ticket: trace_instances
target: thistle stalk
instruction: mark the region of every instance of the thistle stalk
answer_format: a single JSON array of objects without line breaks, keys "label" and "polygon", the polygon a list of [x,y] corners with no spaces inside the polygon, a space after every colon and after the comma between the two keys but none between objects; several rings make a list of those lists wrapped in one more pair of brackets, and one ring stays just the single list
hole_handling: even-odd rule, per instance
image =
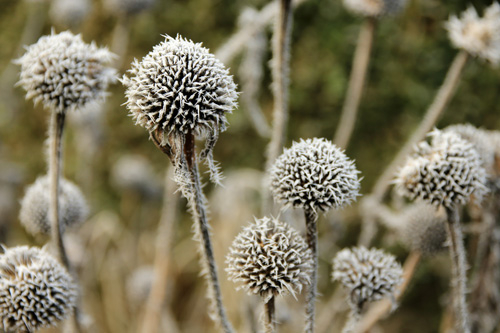
[{"label": "thistle stalk", "polygon": [[376,24],[376,19],[372,17],[367,17],[363,23],[360,31],[354,56],[354,59],[349,81],[346,98],[342,111],[340,120],[335,133],[334,144],[345,149],[350,141],[359,107],[364,85],[366,80],[366,75],[371,52]]},{"label": "thistle stalk", "polygon": [[314,332],[315,322],[315,305],[317,289],[318,252],[318,248],[317,241],[318,243],[317,224],[317,213],[311,208],[306,206],[304,209],[306,225],[306,242],[312,253],[313,265],[312,263],[311,281],[307,288],[306,301],[306,317],[305,332],[310,333]]},{"label": "thistle stalk", "polygon": [[265,308],[265,332],[267,333],[271,333],[275,332],[276,328],[275,309],[275,297],[271,296],[269,300],[264,304]]},{"label": "thistle stalk", "polygon": [[447,228],[449,236],[449,246],[452,265],[452,276],[453,298],[455,325],[457,332],[462,332],[466,333],[470,332],[470,323],[468,310],[466,300],[467,285],[466,268],[466,257],[459,217],[457,208],[446,208],[447,216]]}]

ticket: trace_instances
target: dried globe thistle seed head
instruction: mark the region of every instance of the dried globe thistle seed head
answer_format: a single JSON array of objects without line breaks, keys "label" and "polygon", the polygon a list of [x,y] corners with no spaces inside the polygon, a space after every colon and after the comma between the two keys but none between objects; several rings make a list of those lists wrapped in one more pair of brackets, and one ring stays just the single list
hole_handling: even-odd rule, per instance
[{"label": "dried globe thistle seed head", "polygon": [[456,134],[451,132],[444,132],[435,130],[428,135],[431,139],[430,144],[425,141],[418,145],[414,154],[408,158],[406,165],[401,168],[395,181],[397,187],[400,192],[412,200],[419,198],[431,204],[442,205],[447,208],[452,208],[466,203],[472,194],[479,202],[487,191],[486,185],[486,173],[481,164],[481,160],[473,145]]},{"label": "dried globe thistle seed head", "polygon": [[167,138],[170,134],[179,135],[185,135],[189,133],[204,137],[211,133],[210,138],[216,138],[216,132],[226,130],[226,113],[231,113],[236,106],[237,91],[232,77],[222,63],[200,44],[178,36],[174,38],[166,35],[166,40],[158,45],[139,62],[135,59],[129,72],[131,77],[123,76],[122,82],[126,88],[127,105],[134,120],[149,131],[161,130],[164,134],[162,145],[167,145]]},{"label": "dried globe thistle seed head", "polygon": [[144,11],[151,9],[155,3],[155,0],[105,0],[104,5],[107,11],[111,13],[116,14],[128,16],[136,15]]},{"label": "dried globe thistle seed head", "polygon": [[[48,176],[38,177],[35,183],[29,186],[21,202],[21,206],[19,218],[21,223],[30,234],[35,235],[39,234],[50,235],[51,225],[49,218],[50,194],[50,184]],[[68,228],[74,227],[85,220],[88,214],[88,207],[85,199],[79,188],[74,184],[62,178],[60,184],[59,204],[61,227],[63,232]]]},{"label": "dried globe thistle seed head", "polygon": [[445,26],[449,33],[449,37],[453,45],[458,48],[466,51],[472,55],[480,57],[489,61],[495,65],[499,64],[500,58],[500,6],[496,1],[486,9],[483,17],[479,17],[477,12],[472,6],[463,12],[460,18],[454,15],[450,17]]},{"label": "dried globe thistle seed head", "polygon": [[50,13],[50,17],[52,21],[56,23],[65,27],[71,27],[78,26],[85,18],[90,11],[91,7],[91,4],[89,0],[52,0],[51,4]]},{"label": "dried globe thistle seed head", "polygon": [[0,304],[1,326],[4,332],[32,332],[45,327],[54,326],[68,316],[75,305],[78,291],[77,286],[68,272],[58,261],[43,250],[36,248],[30,248],[25,245],[4,250],[4,254],[0,256]]},{"label": "dried globe thistle seed head", "polygon": [[432,255],[440,252],[445,249],[445,243],[447,239],[446,222],[447,219],[445,211],[423,202],[418,202],[403,211],[403,218],[404,224],[401,231],[402,240],[407,244],[410,249],[417,251],[425,255]]},{"label": "dried globe thistle seed head", "polygon": [[391,15],[395,15],[401,12],[406,6],[407,0],[343,0],[343,3],[347,10],[351,12],[356,15],[372,17],[386,16]]},{"label": "dried globe thistle seed head", "polygon": [[47,109],[60,113],[79,108],[89,103],[103,99],[109,83],[115,80],[115,70],[107,66],[115,56],[106,49],[99,48],[94,44],[85,44],[79,35],[74,35],[67,30],[56,35],[53,31],[51,35],[42,37],[34,44],[28,47],[25,54],[15,62],[21,66],[21,71],[19,83],[27,92],[26,99],[33,99],[35,103],[41,102]]},{"label": "dried globe thistle seed head", "polygon": [[328,140],[321,138],[313,138],[294,142],[291,148],[284,150],[283,154],[278,157],[270,171],[271,188],[274,198],[286,205],[297,207],[310,208],[314,210],[318,209],[324,211],[333,208],[340,208],[351,203],[359,195],[360,181],[358,177],[359,172],[356,168],[353,161],[349,160],[342,151]]},{"label": "dried globe thistle seed head", "polygon": [[135,191],[146,197],[161,196],[161,183],[149,161],[140,155],[125,155],[120,157],[113,166],[111,172],[111,179],[114,185],[123,190]]},{"label": "dried globe thistle seed head", "polygon": [[373,248],[369,250],[364,247],[355,247],[351,249],[344,249],[337,253],[333,261],[333,265],[332,280],[339,280],[349,292],[349,302],[352,308],[355,313],[360,313],[365,303],[378,300],[386,297],[393,298],[396,287],[401,284],[403,271],[401,266],[396,260],[394,256],[378,249]]},{"label": "dried globe thistle seed head", "polygon": [[134,307],[138,307],[144,304],[148,297],[152,287],[154,280],[154,267],[150,266],[143,266],[133,271],[127,280],[126,287],[126,294],[129,301]]},{"label": "dried globe thistle seed head", "polygon": [[296,292],[300,292],[304,284],[310,283],[309,279],[312,268],[312,254],[302,237],[292,228],[288,225],[273,218],[264,217],[245,227],[233,242],[226,260],[229,279],[237,283],[241,283],[241,289],[245,290],[250,294],[260,295],[266,302],[273,296],[291,293],[294,297]]}]

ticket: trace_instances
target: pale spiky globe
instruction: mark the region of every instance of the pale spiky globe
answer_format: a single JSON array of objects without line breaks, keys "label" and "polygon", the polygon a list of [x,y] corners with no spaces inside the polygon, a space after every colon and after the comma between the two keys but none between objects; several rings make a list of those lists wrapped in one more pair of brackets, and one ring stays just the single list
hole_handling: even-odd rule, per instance
[{"label": "pale spiky globe", "polygon": [[80,35],[74,35],[67,30],[56,35],[53,31],[51,35],[41,37],[36,43],[28,47],[25,54],[15,62],[21,66],[21,71],[19,83],[27,92],[26,99],[33,99],[35,103],[41,103],[49,110],[61,113],[74,109],[78,109],[90,103],[104,99],[108,85],[115,80],[116,71],[108,66],[115,56],[105,48],[99,48],[94,44],[88,44],[83,41]]},{"label": "pale spiky globe", "polygon": [[265,217],[261,219],[256,219],[254,223],[244,228],[237,236],[233,242],[226,260],[227,266],[226,270],[231,280],[241,284],[240,289],[244,289],[251,295],[259,295],[264,298],[265,303],[271,296],[290,294],[294,295],[301,291],[304,285],[310,283],[310,275],[312,271],[312,255],[303,238],[290,226],[273,218]]},{"label": "pale spiky globe", "polygon": [[58,261],[43,250],[36,248],[30,248],[25,245],[4,250],[4,254],[0,255],[0,325],[4,332],[32,332],[47,327],[56,325],[70,314],[76,302],[78,291],[77,286],[68,272]]},{"label": "pale spiky globe", "polygon": [[441,205],[450,209],[458,205],[462,205],[469,201],[469,197],[473,194],[476,200],[480,201],[487,190],[486,185],[486,173],[478,153],[474,148],[472,144],[453,132],[444,132],[435,130],[428,135],[431,139],[430,144],[425,141],[418,145],[414,154],[408,158],[406,165],[401,168],[395,181],[399,192],[413,200],[419,198],[433,205]]},{"label": "pale spiky globe", "polygon": [[356,15],[371,17],[376,17],[390,15],[394,15],[399,13],[406,7],[407,0],[343,0],[343,3],[347,10],[351,12]]},{"label": "pale spiky globe", "polygon": [[215,138],[217,132],[226,130],[226,114],[231,112],[236,106],[237,92],[233,79],[224,65],[199,43],[195,43],[180,36],[173,38],[167,35],[165,41],[154,47],[152,51],[140,61],[134,60],[128,76],[123,76],[122,82],[126,88],[127,105],[135,122],[152,132],[158,129],[163,132],[163,145],[167,145],[166,138],[172,134],[177,135],[184,135],[191,133],[203,137],[210,135]]},{"label": "pale spiky globe", "polygon": [[455,47],[462,49],[473,55],[487,60],[496,65],[500,62],[500,6],[497,2],[493,2],[485,11],[483,17],[480,17],[474,7],[470,7],[462,13],[460,18],[454,15],[450,16],[449,20],[446,22],[445,26],[448,31],[450,40]]},{"label": "pale spiky globe", "polygon": [[359,172],[356,168],[353,161],[349,160],[342,150],[329,141],[323,138],[313,138],[294,142],[291,148],[284,150],[283,154],[279,156],[270,170],[271,189],[275,199],[286,205],[291,205],[295,207],[310,208],[314,211],[318,210],[325,211],[332,208],[340,208],[351,203],[359,195],[360,181],[358,177]]},{"label": "pale spiky globe", "polygon": [[[19,218],[21,223],[30,234],[35,235],[41,234],[44,235],[50,235],[51,229],[51,224],[49,215],[50,199],[50,184],[48,176],[38,177],[35,183],[29,186],[21,202],[21,206]],[[88,206],[82,193],[76,185],[62,178],[60,182],[59,209],[59,215],[61,223],[61,231],[63,232],[67,229],[76,226],[85,220],[88,214]]]},{"label": "pale spiky globe", "polygon": [[384,298],[393,298],[395,295],[396,287],[402,283],[402,279],[403,271],[401,266],[396,260],[394,256],[378,249],[373,248],[369,250],[364,247],[355,247],[351,249],[344,249],[337,253],[333,261],[332,280],[341,282],[345,289],[347,289],[349,297],[349,302],[355,312],[358,313],[363,309],[364,304]]}]

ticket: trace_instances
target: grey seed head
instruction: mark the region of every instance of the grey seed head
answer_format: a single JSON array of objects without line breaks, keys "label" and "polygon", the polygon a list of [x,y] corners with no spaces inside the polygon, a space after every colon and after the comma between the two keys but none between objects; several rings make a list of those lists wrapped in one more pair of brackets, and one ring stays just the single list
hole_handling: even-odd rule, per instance
[{"label": "grey seed head", "polygon": [[283,204],[298,207],[309,207],[314,210],[318,209],[324,211],[333,208],[337,209],[349,204],[359,196],[360,181],[358,177],[359,172],[356,168],[353,161],[349,160],[343,152],[328,140],[321,138],[313,138],[294,142],[291,148],[284,150],[283,154],[279,156],[270,170],[271,190],[275,199]]},{"label": "grey seed head", "polygon": [[294,295],[302,290],[304,284],[310,283],[310,274],[312,270],[312,254],[302,237],[290,226],[273,218],[265,217],[261,219],[255,219],[255,222],[245,228],[234,240],[227,256],[226,260],[229,279],[242,285],[237,289],[244,289],[251,295],[260,295],[266,303],[271,296],[290,294]]},{"label": "grey seed head", "polygon": [[121,190],[135,191],[146,197],[161,196],[161,183],[158,179],[153,168],[147,159],[140,155],[124,155],[119,158],[113,166],[111,172],[111,179],[114,185]]},{"label": "grey seed head", "polygon": [[486,185],[486,173],[479,155],[471,143],[463,139],[455,133],[435,130],[428,135],[431,139],[430,143],[424,141],[417,146],[414,154],[408,158],[406,165],[401,168],[395,181],[397,187],[400,193],[408,197],[412,200],[419,198],[431,204],[440,205],[449,208],[465,204],[473,193],[476,200],[480,201],[487,190]]},{"label": "grey seed head", "polygon": [[493,2],[485,11],[483,17],[480,17],[474,7],[471,6],[458,17],[454,15],[450,16],[449,20],[444,24],[448,31],[450,40],[455,47],[462,49],[473,55],[487,60],[496,66],[500,61],[500,6],[497,2]]},{"label": "grey seed head", "polygon": [[70,275],[62,265],[54,258],[44,251],[37,248],[30,248],[25,245],[4,250],[4,254],[0,256],[0,304],[1,326],[5,332],[32,332],[45,327],[55,326],[70,314],[76,302],[78,288]]},{"label": "grey seed head", "polygon": [[128,76],[123,76],[122,82],[126,88],[127,106],[136,124],[144,127],[149,131],[162,130],[165,138],[171,135],[184,135],[190,133],[206,138],[210,133],[212,138],[216,138],[215,132],[224,131],[226,127],[226,113],[231,113],[236,106],[237,92],[232,77],[222,63],[200,44],[178,36],[174,38],[165,35],[166,40],[153,48],[153,50],[140,61],[134,60]]},{"label": "grey seed head", "polygon": [[407,0],[343,0],[343,3],[347,10],[356,15],[362,16],[373,17],[387,16],[399,14],[405,7],[407,3]]},{"label": "grey seed head", "polygon": [[422,202],[417,202],[403,211],[403,218],[404,224],[401,233],[402,239],[409,248],[413,250],[429,256],[441,252],[446,248],[445,243],[447,239],[446,222],[446,215],[444,211],[426,203]]},{"label": "grey seed head", "polygon": [[[30,234],[35,235],[39,234],[46,235],[50,235],[51,225],[49,214],[50,200],[50,182],[48,176],[38,177],[35,183],[29,186],[21,202],[21,206],[19,218],[21,223]],[[66,180],[60,179],[59,213],[61,224],[61,229],[63,232],[67,229],[76,226],[81,223],[87,218],[88,212],[88,207],[85,199],[79,188],[74,184]]]},{"label": "grey seed head", "polygon": [[74,109],[78,109],[89,103],[104,99],[108,85],[115,80],[115,70],[107,66],[115,56],[105,48],[99,48],[94,44],[85,44],[79,35],[74,35],[68,31],[56,34],[53,31],[51,35],[42,37],[34,44],[28,47],[25,54],[14,62],[22,66],[19,83],[26,91],[26,98],[34,100],[35,104],[40,102],[49,110],[61,113]]},{"label": "grey seed head", "polygon": [[150,293],[154,280],[154,268],[151,266],[144,266],[138,268],[134,270],[127,280],[126,287],[126,294],[129,301],[132,305],[138,307],[144,304],[148,297]]},{"label": "grey seed head", "polygon": [[389,297],[393,298],[395,293],[396,287],[402,283],[402,277],[403,271],[401,266],[396,260],[394,256],[378,249],[373,248],[369,250],[364,247],[355,247],[351,249],[344,249],[337,253],[333,261],[333,271],[331,276],[333,281],[340,281],[349,294],[349,302],[354,312],[359,314],[365,303],[374,301]]},{"label": "grey seed head", "polygon": [[91,9],[91,4],[89,0],[52,0],[51,4],[50,13],[50,17],[52,21],[56,23],[65,27],[73,27],[77,26],[82,23],[82,22],[90,11]]},{"label": "grey seed head", "polygon": [[136,15],[140,13],[148,10],[152,8],[155,3],[155,0],[104,0],[104,6],[110,13],[129,16]]}]

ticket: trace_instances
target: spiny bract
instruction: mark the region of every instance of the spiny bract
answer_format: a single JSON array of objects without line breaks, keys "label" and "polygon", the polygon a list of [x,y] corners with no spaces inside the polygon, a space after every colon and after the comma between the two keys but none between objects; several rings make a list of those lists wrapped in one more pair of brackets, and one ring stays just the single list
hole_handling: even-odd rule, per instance
[{"label": "spiny bract", "polygon": [[483,17],[479,17],[477,12],[472,6],[463,12],[460,18],[454,15],[450,17],[445,26],[449,33],[449,36],[453,45],[458,48],[463,49],[474,56],[477,56],[485,59],[496,65],[500,62],[500,6],[497,2],[493,2],[485,11]]},{"label": "spiny bract", "polygon": [[226,260],[229,277],[234,282],[241,283],[241,287],[250,294],[260,295],[266,301],[273,296],[291,293],[294,297],[296,292],[300,292],[304,284],[309,283],[309,278],[312,268],[312,255],[302,237],[292,228],[288,225],[273,218],[264,217],[245,227],[233,242]]},{"label": "spiny bract", "polygon": [[170,134],[183,135],[190,133],[205,137],[210,133],[212,137],[216,137],[218,131],[223,131],[226,127],[226,113],[231,113],[236,106],[237,92],[233,79],[224,65],[199,43],[195,43],[180,36],[174,38],[166,35],[166,40],[153,48],[151,52],[143,58],[141,62],[135,60],[129,72],[131,77],[123,76],[122,82],[126,88],[127,105],[134,120],[151,132],[158,129],[163,131],[163,145],[169,144],[166,139]]},{"label": "spiny bract", "polygon": [[355,247],[351,249],[344,249],[339,252],[333,260],[333,265],[332,280],[339,280],[349,292],[349,301],[355,313],[359,313],[366,302],[376,301],[386,297],[393,297],[397,286],[401,284],[403,271],[400,264],[396,260],[394,256],[378,249],[373,248],[369,250],[364,247]]},{"label": "spiny bract", "polygon": [[407,0],[343,0],[344,6],[351,12],[356,15],[374,17],[389,15],[394,15],[399,13],[405,8]]},{"label": "spiny bract", "polygon": [[[38,177],[35,183],[29,186],[21,202],[21,206],[19,218],[22,224],[30,234],[35,235],[39,234],[50,235],[51,225],[49,218],[50,190],[49,176]],[[60,184],[59,207],[59,214],[61,222],[61,228],[62,232],[69,228],[79,224],[85,220],[88,214],[88,207],[85,199],[79,188],[74,184],[62,178]]]},{"label": "spiny bract", "polygon": [[52,31],[51,35],[42,37],[34,44],[28,47],[26,53],[15,62],[21,66],[21,71],[19,83],[27,92],[26,99],[33,99],[35,103],[41,102],[48,110],[62,113],[68,110],[81,108],[88,103],[104,99],[106,90],[109,83],[115,80],[115,70],[107,66],[115,56],[104,48],[99,48],[94,44],[85,44],[79,35],[74,35],[68,31],[57,34]]},{"label": "spiny bract", "polygon": [[57,260],[42,250],[25,246],[20,246],[5,250],[5,254],[0,255],[0,312],[2,329],[7,332],[32,332],[45,327],[54,326],[68,316],[75,305],[77,294],[77,287],[69,274]]},{"label": "spiny bract", "polygon": [[356,168],[353,161],[349,160],[343,152],[328,140],[321,138],[314,138],[294,142],[291,148],[285,150],[276,160],[270,171],[271,187],[274,198],[286,205],[292,205],[296,207],[304,207],[325,211],[331,208],[340,208],[355,200],[359,194],[360,182],[358,178],[359,172]]},{"label": "spiny bract", "polygon": [[452,208],[466,203],[473,193],[477,200],[481,200],[483,195],[487,192],[486,183],[486,172],[481,165],[482,161],[471,143],[463,139],[458,135],[452,132],[444,132],[435,130],[429,134],[431,140],[430,144],[425,141],[418,145],[415,152],[407,161],[406,165],[402,167],[395,182],[400,192],[412,200],[419,198],[431,204],[442,205],[447,208]]}]

